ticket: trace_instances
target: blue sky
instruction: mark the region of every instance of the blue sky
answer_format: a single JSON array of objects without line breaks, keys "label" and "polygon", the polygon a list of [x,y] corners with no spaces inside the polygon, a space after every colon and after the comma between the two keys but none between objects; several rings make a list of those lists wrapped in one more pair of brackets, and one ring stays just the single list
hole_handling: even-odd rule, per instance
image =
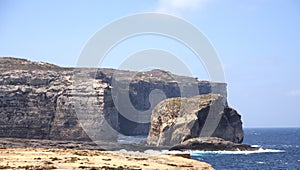
[{"label": "blue sky", "polygon": [[[298,107],[300,100],[300,2],[296,0],[251,0],[246,1],[230,0],[226,1],[216,0],[158,0],[106,1],[76,1],[72,0],[60,1],[56,0],[50,1],[44,1],[0,0],[0,56],[11,56],[29,59],[29,60],[50,62],[62,66],[75,66],[82,49],[91,36],[100,29],[112,22],[122,17],[144,12],[162,12],[178,16],[192,24],[205,34],[215,47],[223,66],[228,86],[229,104],[238,110],[242,115],[244,127],[300,127],[300,111]],[[200,63],[194,62],[189,51],[174,42],[161,37],[145,36],[129,40],[118,48],[111,52],[109,57],[102,63],[102,67],[117,67],[126,55],[140,49],[159,47],[183,56],[183,62],[190,67],[193,75],[205,79],[207,78]]]}]

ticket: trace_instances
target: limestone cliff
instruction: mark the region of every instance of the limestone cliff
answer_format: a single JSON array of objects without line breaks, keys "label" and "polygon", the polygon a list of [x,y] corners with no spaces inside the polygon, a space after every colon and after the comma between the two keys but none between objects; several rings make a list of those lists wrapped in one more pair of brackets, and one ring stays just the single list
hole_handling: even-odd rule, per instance
[{"label": "limestone cliff", "polygon": [[242,142],[244,136],[242,128],[241,116],[234,110],[223,104],[223,97],[218,94],[207,94],[205,95],[200,95],[187,98],[173,98],[167,99],[159,103],[153,110],[151,120],[151,126],[148,138],[148,144],[158,146],[172,146],[183,142],[188,139],[208,136],[219,137],[229,141],[240,143]]},{"label": "limestone cliff", "polygon": [[[118,132],[127,135],[147,135],[150,127],[150,118],[152,110],[155,105],[166,98],[169,98],[182,96],[181,89],[189,89],[196,86],[200,94],[205,94],[216,93],[222,95],[226,100],[226,84],[201,81],[191,77],[179,76],[160,70],[154,70],[146,72],[120,71],[122,70],[104,69],[72,68],[64,68],[47,63],[37,62],[31,62],[27,60],[5,57],[0,58],[0,137],[32,138],[41,139],[72,140],[90,140],[90,136],[97,137],[97,130],[87,135],[82,127],[86,127],[102,130],[104,122],[108,122],[109,126]],[[148,111],[149,122],[135,122],[126,118],[115,106],[116,102],[122,102],[122,97],[129,96],[131,102],[135,110],[140,111]],[[155,90],[165,93],[163,97],[153,98],[156,100],[151,102],[151,96]],[[76,113],[86,113],[85,121],[79,123]],[[116,138],[116,134],[111,134],[100,138]],[[85,78],[75,82],[76,78],[75,74]],[[185,93],[185,97],[189,97],[193,94]],[[113,76],[117,72],[120,76],[116,78]],[[129,81],[129,88],[124,87]],[[113,100],[115,95],[117,95],[117,101]],[[126,107],[121,111],[126,112]],[[135,114],[131,112],[127,114]],[[112,90],[115,90],[114,95]]]}]

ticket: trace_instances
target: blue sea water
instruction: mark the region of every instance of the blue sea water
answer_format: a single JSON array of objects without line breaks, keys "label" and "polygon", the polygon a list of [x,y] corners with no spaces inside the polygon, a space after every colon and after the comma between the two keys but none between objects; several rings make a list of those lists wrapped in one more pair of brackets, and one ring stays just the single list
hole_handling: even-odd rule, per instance
[{"label": "blue sea water", "polygon": [[210,153],[199,153],[191,154],[192,158],[198,160],[207,162],[211,164],[216,170],[237,169],[283,169],[300,170],[300,128],[253,128],[249,129],[244,129],[245,134],[245,138],[243,143],[253,145],[257,145],[260,147],[270,149],[265,151],[259,152],[232,152]]},{"label": "blue sea water", "polygon": [[[197,151],[189,152],[192,158],[193,159],[206,162],[210,164],[217,170],[242,170],[247,169],[254,170],[271,170],[275,169],[284,170],[286,169],[291,170],[300,170],[300,128],[248,128],[244,129],[245,136],[243,144],[255,145],[256,147],[265,148],[258,151],[235,151],[233,152],[229,151],[209,152]],[[138,143],[144,140],[146,140],[147,136],[124,136],[120,135],[119,138],[119,143]],[[155,154],[165,154],[173,151],[148,150],[144,153]]]}]

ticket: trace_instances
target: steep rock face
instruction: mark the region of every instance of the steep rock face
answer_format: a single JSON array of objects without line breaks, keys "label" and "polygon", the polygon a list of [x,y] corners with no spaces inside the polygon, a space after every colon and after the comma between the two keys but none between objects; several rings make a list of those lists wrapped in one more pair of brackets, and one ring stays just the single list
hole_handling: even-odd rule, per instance
[{"label": "steep rock face", "polygon": [[200,95],[188,98],[173,98],[167,99],[161,102],[154,108],[152,113],[150,130],[147,142],[149,145],[162,146],[173,146],[191,138],[203,137],[208,136],[219,137],[229,141],[241,143],[243,139],[243,134],[241,116],[234,110],[230,108],[223,102],[224,100],[222,96],[218,94],[209,94],[205,95]]},{"label": "steep rock face", "polygon": [[[155,70],[144,72],[123,71],[108,69],[63,68],[51,64],[38,62],[32,62],[22,59],[4,57],[0,59],[0,137],[32,138],[43,139],[70,140],[111,139],[117,139],[117,133],[121,133],[127,135],[147,135],[149,131],[151,113],[155,105],[166,98],[177,97],[182,96],[187,97],[195,95],[189,89],[197,89],[199,94],[205,94],[216,93],[226,97],[226,84],[201,81],[191,77],[179,76],[160,70]],[[141,118],[149,120],[145,122],[141,122],[129,120],[126,115],[138,117],[141,111],[145,114]],[[127,104],[122,102],[127,97],[134,108],[128,108]],[[104,133],[107,129],[111,129],[108,134]],[[119,103],[119,108],[116,107],[116,103]]]},{"label": "steep rock face", "polygon": [[35,138],[42,139],[61,139],[84,140],[88,140],[88,137],[77,122],[76,114],[68,97],[70,93],[71,82],[68,80],[70,72],[59,73],[55,71],[33,70],[14,70],[3,72],[0,76],[0,126],[1,124],[0,133],[1,137]]}]

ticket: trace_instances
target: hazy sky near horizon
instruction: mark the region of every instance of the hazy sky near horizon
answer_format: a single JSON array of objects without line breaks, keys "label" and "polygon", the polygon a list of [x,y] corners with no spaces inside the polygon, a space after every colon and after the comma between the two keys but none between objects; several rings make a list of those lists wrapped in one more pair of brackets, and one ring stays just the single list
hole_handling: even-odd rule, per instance
[{"label": "hazy sky near horizon", "polygon": [[[214,46],[222,63],[228,85],[228,95],[229,105],[237,109],[242,116],[244,127],[300,127],[300,70],[300,1],[294,0],[249,0],[245,1],[231,0],[145,0],[119,1],[115,0],[105,1],[77,1],[71,0],[61,1],[57,0],[49,1],[27,0],[0,0],[0,56],[10,56],[24,58],[31,60],[48,62],[62,66],[75,66],[81,51],[85,44],[94,33],[110,23],[122,17],[145,12],[162,12],[178,16],[192,24],[205,34]],[[145,37],[130,40],[116,51],[111,53],[109,58],[103,62],[102,67],[117,67],[127,54],[141,49],[158,47],[185,56],[182,60],[190,67],[193,74],[201,79],[207,78],[203,72],[201,64],[193,62],[191,54],[178,44],[160,37],[151,36]]]}]

